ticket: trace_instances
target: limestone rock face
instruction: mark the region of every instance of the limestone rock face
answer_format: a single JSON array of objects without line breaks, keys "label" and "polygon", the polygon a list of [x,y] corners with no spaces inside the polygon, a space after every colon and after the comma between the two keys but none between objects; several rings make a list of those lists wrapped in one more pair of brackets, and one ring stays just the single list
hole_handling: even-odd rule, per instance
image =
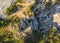
[{"label": "limestone rock face", "polygon": [[[41,33],[44,33],[48,31],[55,25],[56,27],[57,25],[55,25],[57,23],[60,22],[59,20],[60,17],[58,17],[57,19],[55,19],[58,16],[54,17],[54,16],[56,13],[60,13],[60,5],[59,4],[60,4],[59,2],[55,4],[52,3],[51,1],[48,1],[48,0],[38,0],[36,1],[36,5],[34,7],[33,11],[34,11],[34,18],[28,20],[25,20],[25,21],[23,25],[20,25],[22,29],[24,25],[24,29],[25,29],[25,27],[28,27],[31,26],[32,30],[40,30],[41,31]],[[59,14],[57,14],[59,16]],[[56,20],[56,23],[55,23]],[[24,21],[24,20],[23,20]],[[60,24],[60,23],[59,23]]]},{"label": "limestone rock face", "polygon": [[[32,10],[33,10],[34,14],[34,17],[30,17],[29,19],[26,18],[19,21],[19,29],[22,31],[26,30],[25,31],[29,28],[27,27],[31,27],[30,31],[31,29],[33,31],[34,30],[38,30],[42,33],[44,33],[48,31],[54,26],[57,26],[53,24],[56,24],[53,22],[57,22],[55,23],[59,22],[60,23],[59,19],[60,17],[56,18],[58,19],[55,18],[58,17],[54,15],[57,14],[59,16],[60,16],[60,1],[58,1],[54,4],[52,1],[52,0],[47,1],[49,0],[36,0],[35,3],[35,4]],[[5,19],[6,17],[4,13],[3,12],[7,7],[11,5],[11,3],[15,1],[16,0],[0,0],[0,4],[1,2],[0,7],[1,5],[0,9],[1,13],[0,11],[0,18]],[[26,1],[31,2],[29,0]],[[7,3],[8,3],[8,4],[7,5]]]},{"label": "limestone rock face", "polygon": [[5,10],[14,2],[16,1],[14,0],[0,0],[0,19],[4,19],[3,20],[7,19],[6,15],[4,14],[4,10]]},{"label": "limestone rock face", "polygon": [[60,19],[59,21],[60,15],[60,5],[56,5],[56,10],[57,14],[56,12],[55,15],[53,17],[53,22],[56,22],[59,26],[60,24]]}]

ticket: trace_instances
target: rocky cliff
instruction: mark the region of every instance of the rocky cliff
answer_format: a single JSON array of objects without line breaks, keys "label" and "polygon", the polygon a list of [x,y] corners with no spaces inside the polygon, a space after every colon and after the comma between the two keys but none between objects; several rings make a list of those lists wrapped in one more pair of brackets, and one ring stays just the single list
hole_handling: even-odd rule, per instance
[{"label": "rocky cliff", "polygon": [[[54,1],[51,0],[51,1],[48,1],[48,0],[36,0],[34,7],[33,7],[34,17],[31,17],[30,19],[24,19],[24,20],[22,20],[22,22],[20,22],[21,25],[20,25],[20,29],[25,30],[28,27],[30,26],[32,28],[32,30],[40,30],[41,33],[44,33],[50,30],[52,27],[57,27],[58,28],[58,26],[56,23],[60,24],[60,23],[57,22],[60,22],[59,20],[59,17],[57,18],[57,16],[54,15],[59,15],[60,11],[59,9],[60,9],[60,7],[59,7],[60,5],[59,6],[60,2],[57,2],[60,1],[58,0],[56,3]],[[54,3],[53,2],[54,2]],[[57,19],[56,18],[57,18]],[[58,19],[58,20],[57,20]],[[56,24],[56,25],[55,25]]]},{"label": "rocky cliff", "polygon": [[[50,29],[52,29],[52,27],[56,27],[59,28],[58,24],[60,24],[59,18],[60,18],[59,16],[60,16],[60,1],[59,0],[58,1],[56,0],[54,1],[53,0],[27,0],[27,1],[24,1],[16,4],[16,6],[19,6],[17,8],[21,8],[22,7],[22,9],[18,10],[17,12],[11,15],[8,15],[9,19],[6,20],[5,22],[8,24],[9,23],[12,22],[12,24],[11,24],[12,26],[11,27],[12,27],[12,29],[17,29],[18,32],[23,32],[23,34],[30,34],[30,32],[32,32],[37,30],[39,30],[39,31],[42,34],[42,33],[44,34],[47,33]],[[0,18],[5,20],[7,18],[3,12],[4,10],[7,9],[7,7],[11,5],[11,3],[13,3],[14,2],[14,0],[11,1],[11,0],[9,0],[7,1],[7,0],[5,0],[3,1],[3,0],[0,0],[0,2],[1,4],[0,5],[1,7],[0,7],[0,10],[1,12],[0,12]],[[16,18],[18,19],[18,23],[17,23],[18,25],[15,25],[15,20],[16,20]],[[32,10],[31,12],[30,10]],[[7,22],[8,20],[9,22]],[[18,29],[16,27],[18,27]],[[11,20],[14,19],[14,20]],[[7,4],[7,3],[9,3]],[[32,13],[32,12],[34,12]],[[57,23],[59,23],[57,24]],[[31,7],[32,6],[32,7]],[[30,8],[31,7],[31,8]],[[29,8],[30,8],[30,9]],[[32,14],[33,14],[33,15]],[[0,20],[1,21],[1,20]],[[10,20],[10,21],[9,20]],[[18,31],[19,30],[19,31]]]},{"label": "rocky cliff", "polygon": [[0,18],[1,20],[4,19],[2,20],[7,19],[6,14],[5,16],[4,12],[10,5],[16,1],[17,0],[0,0]]}]

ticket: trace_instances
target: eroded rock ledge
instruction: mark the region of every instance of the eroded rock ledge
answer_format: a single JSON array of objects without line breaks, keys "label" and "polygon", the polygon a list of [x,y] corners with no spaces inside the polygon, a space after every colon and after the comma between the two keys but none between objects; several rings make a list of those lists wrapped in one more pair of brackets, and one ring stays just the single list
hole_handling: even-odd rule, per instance
[{"label": "eroded rock ledge", "polygon": [[[47,0],[37,0],[33,10],[34,13],[34,17],[31,18],[30,19],[24,19],[24,20],[21,20],[22,22],[20,22],[20,29],[25,30],[27,27],[31,26],[32,30],[40,30],[41,31],[41,33],[44,33],[50,30],[52,27],[58,27],[57,25],[54,24],[58,23],[59,25],[60,23],[58,23],[58,20],[59,20],[59,16],[58,19],[55,19],[58,16],[54,17],[55,14],[60,15],[58,13],[60,13],[60,10],[59,10],[60,9],[59,5],[60,6],[59,4],[60,4],[58,1],[56,3],[54,3],[52,1],[47,1]],[[57,20],[57,21],[56,20]],[[56,21],[56,22],[55,22]],[[60,22],[60,21],[59,21]],[[23,23],[22,23],[23,22]]]},{"label": "eroded rock ledge", "polygon": [[[20,19],[18,24],[19,26],[18,26],[19,28],[18,29],[20,29],[20,31],[22,31],[23,33],[26,33],[29,34],[29,31],[26,30],[32,30],[32,33],[34,30],[39,30],[40,31],[40,33],[45,33],[50,30],[52,27],[58,27],[58,25],[55,25],[57,23],[58,20],[57,19],[53,19],[56,18],[57,16],[56,17],[54,16],[55,14],[59,15],[60,14],[60,10],[59,10],[60,9],[60,1],[58,1],[55,3],[52,2],[52,0],[51,1],[47,1],[47,0],[37,0],[35,1],[35,5],[33,6],[33,9],[32,9],[34,14],[33,14],[34,16],[31,17],[28,19],[28,18],[25,18],[25,14],[23,13],[20,14],[21,11],[17,13],[14,14],[15,16],[18,16],[20,18],[20,16],[22,16],[21,14],[23,14],[24,17],[24,19]],[[5,19],[6,18],[4,14],[0,14],[0,15],[4,15],[3,17],[2,16],[0,18],[2,18]],[[1,10],[3,6],[7,6],[2,4]],[[25,13],[26,9],[25,10],[21,10],[24,11]],[[9,6],[11,3],[9,3]],[[3,12],[3,11],[0,11]],[[10,2],[11,0],[9,2]],[[31,5],[29,4],[29,5]],[[58,18],[59,19],[59,17]],[[55,22],[55,21],[57,21]],[[13,1],[13,0],[12,0]],[[6,8],[5,8],[6,9]],[[19,15],[18,14],[19,14]],[[13,16],[12,16],[13,17]],[[60,22],[60,21],[59,21]],[[59,24],[59,23],[58,24]],[[14,26],[13,26],[14,27]],[[30,28],[29,28],[30,27]]]}]

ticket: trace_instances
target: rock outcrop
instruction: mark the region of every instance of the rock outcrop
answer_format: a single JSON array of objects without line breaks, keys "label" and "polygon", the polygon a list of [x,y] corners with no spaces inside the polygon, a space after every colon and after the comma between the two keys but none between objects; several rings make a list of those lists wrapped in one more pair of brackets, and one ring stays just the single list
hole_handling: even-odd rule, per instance
[{"label": "rock outcrop", "polygon": [[[59,0],[56,2],[52,2],[52,0],[36,0],[35,2],[35,6],[34,4],[32,11],[33,9],[34,15],[34,16],[29,18],[29,19],[26,18],[19,21],[19,28],[21,32],[22,30],[22,32],[27,30],[29,26],[30,27],[32,28],[29,30],[35,31],[33,30],[38,30],[42,33],[45,33],[50,30],[53,26],[57,26],[55,25],[54,25],[54,21],[56,21],[56,19],[54,20],[55,17],[54,16],[55,14],[59,15],[60,13],[60,1]],[[0,10],[1,11],[0,15],[2,14],[2,16],[0,16],[0,18],[4,18],[2,19],[6,18],[3,13],[3,12],[7,7],[11,5],[11,3],[15,0],[8,0],[5,5],[4,1],[5,2],[7,0],[2,1],[2,0],[0,2],[1,3],[0,7],[1,5]],[[29,0],[27,1],[30,2]],[[20,17],[19,14],[18,16]],[[7,3],[8,1],[8,5]],[[23,11],[25,11],[24,9]],[[32,1],[31,0],[31,2],[32,2]],[[2,2],[3,2],[4,3],[2,3]],[[6,7],[6,5],[7,5],[7,6]],[[1,10],[1,9],[2,9],[3,10]],[[59,18],[58,17],[58,19],[59,19]],[[60,22],[60,21],[59,20],[59,22]],[[27,31],[27,33],[28,33],[28,32]]]},{"label": "rock outcrop", "polygon": [[4,12],[10,5],[16,1],[17,0],[0,0],[0,19],[3,20],[7,20],[7,18],[5,14],[4,13]]},{"label": "rock outcrop", "polygon": [[[51,1],[47,1],[47,0],[36,0],[36,3],[34,7],[33,12],[34,12],[34,17],[31,18],[30,19],[22,20],[23,23],[20,22],[20,24],[22,24],[22,25],[20,25],[21,28],[20,29],[25,30],[27,27],[31,26],[32,30],[40,30],[41,33],[44,33],[50,30],[52,27],[54,27],[54,26],[56,27],[57,25],[55,25],[55,23],[54,23],[56,21],[57,24],[57,21],[56,20],[57,20],[57,19],[53,19],[57,17],[54,17],[55,14],[57,14],[58,16],[60,15],[58,13],[60,13],[60,7],[59,7],[60,6],[59,4],[60,4],[59,2],[53,3],[52,0]],[[60,17],[58,17],[58,21]],[[59,21],[60,22],[60,21]],[[60,24],[60,23],[59,24]]]}]

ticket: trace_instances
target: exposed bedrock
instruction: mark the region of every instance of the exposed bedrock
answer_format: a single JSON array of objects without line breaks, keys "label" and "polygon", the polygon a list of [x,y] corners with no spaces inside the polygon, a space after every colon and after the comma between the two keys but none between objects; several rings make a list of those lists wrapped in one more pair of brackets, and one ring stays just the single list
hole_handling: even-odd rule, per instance
[{"label": "exposed bedrock", "polygon": [[[40,30],[41,31],[41,33],[44,33],[50,30],[50,29],[52,29],[52,27],[56,27],[59,28],[58,24],[60,24],[60,23],[58,23],[58,21],[60,17],[57,18],[57,19],[55,19],[56,17],[55,17],[56,14],[60,16],[60,3],[59,2],[55,4],[54,4],[52,2],[46,3],[44,0],[38,0],[36,1],[36,5],[34,7],[33,11],[34,11],[34,17],[31,18],[30,19],[21,20],[22,22],[20,22],[20,29],[24,30],[25,29],[30,26],[32,28],[32,30]],[[41,1],[40,3],[39,1]],[[58,23],[57,25],[56,23]],[[57,22],[55,23],[55,22]],[[43,1],[44,1],[44,2]],[[44,4],[45,3],[45,4]],[[57,19],[58,19],[58,20]],[[57,20],[57,21],[56,20]],[[60,22],[60,21],[59,21]]]}]

